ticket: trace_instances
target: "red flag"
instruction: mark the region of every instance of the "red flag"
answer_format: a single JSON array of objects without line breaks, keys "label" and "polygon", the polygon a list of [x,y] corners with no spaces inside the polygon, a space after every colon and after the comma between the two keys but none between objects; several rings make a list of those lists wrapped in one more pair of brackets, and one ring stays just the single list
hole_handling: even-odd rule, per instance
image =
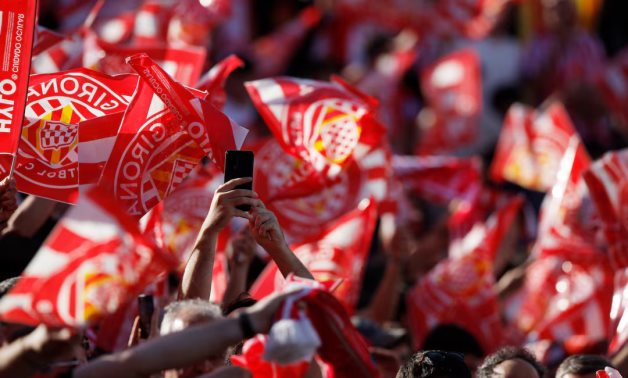
[{"label": "red flag", "polygon": [[31,68],[31,73],[38,74],[54,73],[78,68],[82,66],[83,44],[83,37],[77,33],[73,33],[63,38],[55,44],[33,56]]},{"label": "red flag", "polygon": [[145,54],[138,54],[128,58],[128,64],[136,70],[142,79],[149,83],[155,93],[163,100],[170,111],[181,125],[203,150],[216,164],[219,169],[224,169],[224,159],[226,151],[240,149],[249,130],[236,124],[223,113],[212,106],[209,102],[194,96],[194,94],[171,78],[168,74]]},{"label": "red flag", "polygon": [[592,164],[590,168],[584,172],[583,177],[588,187],[590,195],[596,205],[598,213],[603,223],[605,235],[609,248],[611,259],[616,269],[628,267],[628,224],[628,209],[626,205],[628,201],[628,148],[617,152],[609,152],[601,159]]},{"label": "red flag", "polygon": [[479,59],[474,49],[463,49],[448,55],[442,58],[421,73],[421,83],[423,93],[429,105],[429,109],[424,111],[421,116],[422,135],[417,149],[419,154],[432,154],[446,152],[471,143],[477,138],[479,117],[482,109],[481,76]]},{"label": "red flag", "polygon": [[536,112],[532,109],[516,103],[509,109],[499,139],[496,151],[490,171],[491,177],[497,181],[507,180],[527,188],[540,191],[548,191],[555,182],[557,175],[560,161],[567,149],[571,137],[576,134],[570,119],[562,104],[555,102],[542,111]]},{"label": "red flag", "polygon": [[60,222],[25,271],[17,284],[0,302],[0,310],[3,321],[32,325],[42,323],[52,326],[64,326],[79,327],[96,322],[105,315],[113,313],[124,304],[134,299],[145,286],[159,275],[172,267],[173,262],[171,258],[157,249],[141,235],[134,221],[129,218],[116,205],[114,200],[101,190],[93,189]]},{"label": "red flag", "polygon": [[439,156],[393,156],[392,165],[395,176],[409,189],[415,192],[427,200],[447,204],[453,200],[463,200],[471,202],[479,195],[482,189],[481,162],[478,158],[462,158]]},{"label": "red flag", "polygon": [[136,93],[124,116],[115,144],[103,172],[100,184],[110,190],[123,209],[130,215],[138,219],[175,189],[188,175],[205,155],[203,150],[196,144],[192,135],[182,129],[176,118],[145,81],[141,79]]},{"label": "red flag", "polygon": [[0,180],[8,175],[17,149],[26,103],[30,66],[30,62],[34,31],[37,5],[36,0],[14,2],[10,1],[3,1],[0,5],[0,66]]},{"label": "red flag", "polygon": [[78,129],[83,121],[117,113],[125,110],[137,84],[138,78],[134,75],[123,75],[112,77],[85,69],[79,69],[56,74],[33,75],[30,80],[28,98],[15,170],[17,185],[20,191],[64,202],[75,202],[78,189]]},{"label": "red flag", "polygon": [[[357,304],[364,269],[375,225],[377,213],[376,204],[372,201],[364,201],[359,207],[330,224],[321,236],[291,247],[294,252],[319,282],[342,280],[342,284],[332,293],[345,307],[349,313],[353,313]],[[285,283],[283,278],[276,265],[271,262],[262,273],[251,289],[252,295],[257,298],[261,298],[281,289]]]},{"label": "red flag", "polygon": [[608,350],[608,355],[614,355],[621,350],[628,341],[628,311],[626,311],[628,308],[628,268],[624,268],[616,272],[614,284],[615,289],[613,294],[611,310],[610,316],[611,320],[611,330],[610,339],[611,341]]},{"label": "red flag", "polygon": [[32,55],[34,56],[63,41],[65,38],[63,35],[39,25],[37,25],[36,28],[35,41],[32,50]]},{"label": "red flag", "polygon": [[374,118],[376,100],[359,92],[338,78],[334,78],[332,83],[285,77],[269,78],[246,83],[246,87],[256,107],[284,150],[293,156],[302,160],[313,168],[312,174],[321,178],[337,176],[351,161],[361,159],[372,148],[380,143],[384,130]]},{"label": "red flag", "polygon": [[259,335],[246,341],[242,347],[242,353],[239,355],[233,355],[229,358],[234,366],[240,366],[248,370],[258,378],[302,378],[307,372],[310,365],[310,361],[303,361],[292,364],[283,365],[275,362],[267,361],[262,357],[267,344],[268,336],[264,335]]},{"label": "red flag", "polygon": [[101,40],[93,33],[88,33],[85,38],[85,51],[82,64],[84,66],[110,75],[134,72],[126,63],[126,58],[133,55],[142,53],[147,54],[158,62],[170,76],[184,85],[194,85],[201,75],[206,56],[206,49],[195,47],[173,47],[155,46],[143,47],[114,45]]},{"label": "red flag", "polygon": [[293,187],[294,178],[306,164],[283,151],[275,139],[271,139],[256,150],[256,159],[254,177],[255,189],[264,200],[267,206],[274,212],[283,228],[287,237],[292,244],[321,234],[329,223],[355,208],[362,199],[373,198],[379,205],[385,200],[388,192],[390,174],[389,169],[390,154],[383,148],[372,149],[368,154],[359,160],[348,165],[332,182],[317,190],[291,196],[286,188]]},{"label": "red flag", "polygon": [[226,102],[226,94],[224,88],[226,80],[231,73],[236,69],[244,66],[244,62],[235,55],[231,55],[218,63],[202,77],[196,85],[197,89],[206,91],[209,93],[208,98],[213,106],[218,110],[222,110]]},{"label": "red flag", "polygon": [[136,47],[145,47],[153,45],[165,45],[167,41],[169,24],[172,16],[173,6],[166,5],[164,2],[148,0],[144,0],[136,13],[133,34],[133,42]]},{"label": "red flag", "polygon": [[435,3],[428,12],[424,12],[424,17],[427,28],[430,32],[440,36],[454,36],[458,35],[476,39],[482,38],[491,32],[495,25],[502,17],[502,13],[506,7],[512,0],[442,0]]}]

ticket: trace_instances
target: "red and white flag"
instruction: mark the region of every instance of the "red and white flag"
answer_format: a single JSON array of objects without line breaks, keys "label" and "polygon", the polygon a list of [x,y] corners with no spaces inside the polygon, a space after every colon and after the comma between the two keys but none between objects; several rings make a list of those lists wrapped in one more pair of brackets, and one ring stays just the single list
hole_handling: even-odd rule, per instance
[{"label": "red and white flag", "polygon": [[297,243],[324,233],[326,226],[346,213],[356,208],[359,202],[364,199],[372,198],[382,207],[389,192],[390,168],[390,154],[384,147],[374,148],[362,158],[350,164],[331,182],[315,190],[303,189],[299,195],[290,195],[287,188],[295,188],[294,182],[301,179],[301,172],[308,164],[284,152],[276,139],[270,139],[255,150],[256,158],[254,176],[255,189],[270,210],[274,212],[283,228],[287,238],[292,243]]},{"label": "red and white flag", "polygon": [[428,201],[433,201],[443,204],[447,204],[453,200],[462,200],[472,202],[480,193],[482,189],[481,162],[479,158],[462,158],[439,156],[403,156],[395,155],[392,160],[392,167],[396,178],[402,182],[406,188],[416,193]]},{"label": "red and white flag", "polygon": [[75,202],[78,191],[79,176],[78,169],[78,129],[83,121],[125,111],[139,79],[134,75],[121,75],[112,77],[85,69],[78,69],[62,73],[34,75],[30,78],[28,98],[18,151],[15,172],[18,190],[23,192],[64,202]]},{"label": "red and white flag", "polygon": [[167,43],[168,31],[174,5],[169,5],[162,1],[144,0],[142,4],[137,11],[135,18],[133,34],[133,44],[137,47],[143,47],[159,45],[164,45]]},{"label": "red and white flag", "polygon": [[39,25],[37,25],[36,28],[35,39],[34,44],[32,50],[32,55],[35,56],[51,47],[64,40],[65,38],[63,35]]},{"label": "red and white flag", "polygon": [[235,55],[230,55],[212,67],[198,82],[195,87],[200,90],[208,92],[207,98],[216,109],[221,110],[223,109],[226,102],[225,83],[229,75],[236,69],[244,66],[244,62]]},{"label": "red and white flag", "polygon": [[491,32],[495,24],[499,22],[503,12],[512,0],[441,0],[433,3],[434,5],[422,15],[425,22],[425,26],[429,32],[441,37],[462,36],[475,39],[482,38]]},{"label": "red and white flag", "polygon": [[628,148],[617,152],[610,152],[592,164],[588,170],[584,172],[583,177],[587,185],[589,193],[597,208],[597,212],[601,218],[612,261],[616,269],[628,268]]},{"label": "red and white flag", "polygon": [[83,36],[78,33],[73,33],[62,37],[62,39],[57,41],[54,45],[50,46],[46,49],[33,54],[31,69],[31,74],[41,74],[54,73],[82,67],[83,47]]},{"label": "red and white flag", "polygon": [[[341,281],[340,285],[334,290],[333,294],[345,307],[349,313],[353,313],[357,304],[364,269],[375,225],[377,213],[377,207],[376,202],[365,200],[360,206],[329,225],[321,236],[291,247],[295,254],[319,282],[334,281]],[[285,284],[285,280],[274,263],[270,263],[262,273],[251,289],[251,294],[258,299],[281,289]]]},{"label": "red and white flag", "polygon": [[333,78],[331,83],[286,77],[279,77],[244,83],[256,107],[284,150],[313,168],[311,174],[322,181],[336,176],[353,161],[361,159],[374,147],[380,144],[384,130],[375,118],[375,109],[377,102],[374,98],[364,95],[338,78]]},{"label": "red and white flag", "polygon": [[538,111],[520,104],[514,104],[507,113],[497,146],[490,172],[491,178],[500,182],[506,180],[532,190],[545,191],[549,190],[555,183],[561,159],[566,152],[571,137],[577,135],[568,115],[562,104],[557,102],[550,105],[544,110]]},{"label": "red and white flag", "polygon": [[[192,135],[182,128],[174,116],[146,81],[140,80],[136,93],[123,118],[113,149],[105,167],[99,184],[109,190],[127,213],[138,219],[156,205],[175,189],[189,174],[206,154],[197,144]],[[200,124],[196,134],[204,133]]]},{"label": "red and white flag", "polygon": [[422,90],[428,104],[429,108],[423,111],[420,117],[422,131],[417,149],[418,154],[427,155],[451,151],[459,147],[471,144],[477,138],[479,117],[482,109],[481,74],[479,58],[474,49],[463,49],[450,54],[440,59],[421,73]]},{"label": "red and white flag", "polygon": [[223,113],[215,108],[210,102],[197,97],[189,90],[174,80],[146,54],[137,54],[127,59],[128,64],[136,71],[145,82],[149,83],[155,94],[159,96],[181,126],[214,162],[219,169],[224,169],[224,159],[226,151],[240,149],[249,130],[237,124]]},{"label": "red and white flag", "polygon": [[110,314],[136,297],[144,287],[173,266],[173,259],[156,248],[140,234],[135,222],[116,206],[116,202],[100,189],[95,188],[86,195],[58,224],[22,275],[18,283],[0,302],[0,316],[3,321],[32,325],[43,323],[52,326],[82,327],[96,322],[105,315]]},{"label": "red and white flag", "polygon": [[26,103],[34,32],[36,21],[37,0],[16,1],[4,1],[0,3],[0,59],[0,100],[0,181],[8,175],[17,149]]}]

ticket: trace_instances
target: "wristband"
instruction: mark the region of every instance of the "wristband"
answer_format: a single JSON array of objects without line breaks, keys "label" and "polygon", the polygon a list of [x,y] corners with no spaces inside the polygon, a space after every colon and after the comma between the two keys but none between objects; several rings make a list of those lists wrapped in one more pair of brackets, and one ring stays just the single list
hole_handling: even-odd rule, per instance
[{"label": "wristband", "polygon": [[249,339],[253,337],[258,333],[254,331],[254,330],[251,323],[249,315],[245,312],[241,312],[238,317],[238,321],[240,326],[241,331],[243,335],[243,339]]}]

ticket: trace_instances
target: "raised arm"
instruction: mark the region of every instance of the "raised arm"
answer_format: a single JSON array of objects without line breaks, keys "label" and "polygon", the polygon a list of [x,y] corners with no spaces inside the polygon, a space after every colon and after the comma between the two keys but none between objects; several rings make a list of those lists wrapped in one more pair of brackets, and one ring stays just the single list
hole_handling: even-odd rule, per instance
[{"label": "raised arm", "polygon": [[234,302],[247,289],[246,285],[249,271],[255,252],[257,246],[249,230],[245,227],[236,237],[231,240],[227,253],[230,272],[229,278],[223,299],[223,306],[228,306]]},{"label": "raised arm", "polygon": [[253,236],[259,245],[261,245],[270,255],[277,265],[280,271],[284,277],[291,273],[301,278],[315,279],[309,271],[291,250],[287,244],[280,226],[275,215],[267,209],[262,206],[252,209],[249,223]]},{"label": "raised arm", "polygon": [[252,219],[249,213],[236,208],[236,206],[248,204],[254,207],[261,204],[256,193],[250,190],[234,188],[237,186],[251,181],[251,178],[238,178],[221,185],[215,192],[209,212],[202,226],[190,257],[186,265],[183,275],[179,295],[180,299],[199,298],[209,300],[211,290],[212,274],[218,234],[229,222],[234,216],[248,219]]},{"label": "raised arm", "polygon": [[0,232],[4,230],[7,226],[9,220],[15,211],[17,207],[16,200],[16,192],[15,179],[7,177],[0,181]]}]

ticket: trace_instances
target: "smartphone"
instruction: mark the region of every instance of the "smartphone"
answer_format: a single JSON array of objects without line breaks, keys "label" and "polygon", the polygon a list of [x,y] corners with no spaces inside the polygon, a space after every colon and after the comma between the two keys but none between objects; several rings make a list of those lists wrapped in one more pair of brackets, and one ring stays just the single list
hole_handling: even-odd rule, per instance
[{"label": "smartphone", "polygon": [[[254,155],[252,151],[246,151],[230,150],[226,152],[225,158],[224,177],[224,183],[236,178],[247,177],[253,177],[253,173]],[[252,182],[244,184],[235,187],[238,189],[245,189],[252,190],[253,186]],[[250,205],[240,205],[236,207],[243,211],[250,211]]]},{"label": "smartphone", "polygon": [[152,317],[154,312],[154,300],[152,295],[142,294],[137,297],[138,303],[139,316],[140,336],[141,339],[148,339],[150,334]]}]

